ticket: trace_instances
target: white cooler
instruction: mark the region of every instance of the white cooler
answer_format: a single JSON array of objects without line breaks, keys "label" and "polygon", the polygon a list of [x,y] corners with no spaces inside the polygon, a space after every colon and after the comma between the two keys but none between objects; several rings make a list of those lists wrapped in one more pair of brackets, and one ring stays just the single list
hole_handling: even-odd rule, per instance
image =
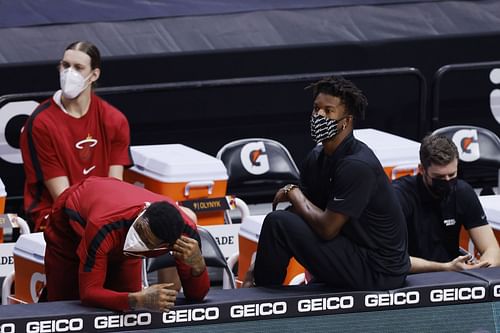
[{"label": "white cooler", "polygon": [[[498,195],[479,196],[479,199],[487,218],[488,222],[491,226],[497,240],[500,244],[500,194]],[[460,234],[460,246],[465,249],[471,253],[475,253],[474,245],[470,239],[467,231],[462,227]]]},{"label": "white cooler", "polygon": [[14,296],[10,296],[10,303],[37,303],[42,289],[46,283],[46,279],[44,267],[45,241],[43,237],[43,231],[38,233],[22,234],[15,244],[13,252],[14,256],[15,278],[15,292]]},{"label": "white cooler", "polygon": [[487,217],[488,221],[492,228],[498,241],[500,242],[500,194],[497,195],[479,196],[479,199]]},{"label": "white cooler", "polygon": [[[144,187],[149,190],[167,196],[176,201],[190,200],[204,198],[216,198],[225,196],[228,178],[226,169],[222,161],[210,155],[181,144],[165,144],[161,145],[154,145],[136,146],[130,147],[135,166],[124,171],[124,180]],[[224,224],[224,211],[198,213],[198,224],[203,225]]]},{"label": "white cooler", "polygon": [[405,175],[416,174],[419,161],[419,155],[420,143],[403,137],[374,129],[369,128],[367,129],[360,129],[354,130],[354,137],[363,142],[371,148],[381,163],[388,177],[392,180]]}]

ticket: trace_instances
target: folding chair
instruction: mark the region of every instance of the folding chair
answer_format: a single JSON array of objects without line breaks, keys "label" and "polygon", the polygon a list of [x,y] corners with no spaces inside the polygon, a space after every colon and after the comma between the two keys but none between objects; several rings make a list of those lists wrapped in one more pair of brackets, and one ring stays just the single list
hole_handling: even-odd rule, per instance
[{"label": "folding chair", "polygon": [[239,140],[233,141],[225,145],[218,151],[217,156],[224,164],[228,173],[228,187],[227,192],[238,197],[243,199],[246,203],[270,202],[279,188],[289,183],[297,184],[299,181],[299,171],[291,155],[284,145],[279,142],[270,139],[262,138],[248,138]]},{"label": "folding chair", "polygon": [[459,177],[465,180],[474,187],[483,189],[481,194],[494,194],[491,186],[497,186],[500,190],[500,138],[490,130],[476,126],[460,125],[440,128],[435,130],[433,134],[443,135],[451,139],[457,147],[459,154]]}]

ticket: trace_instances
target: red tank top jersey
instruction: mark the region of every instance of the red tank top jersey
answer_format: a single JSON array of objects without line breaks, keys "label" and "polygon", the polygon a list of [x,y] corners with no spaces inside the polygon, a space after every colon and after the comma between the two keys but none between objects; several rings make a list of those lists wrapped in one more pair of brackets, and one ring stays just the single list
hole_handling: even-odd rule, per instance
[{"label": "red tank top jersey", "polygon": [[130,141],[130,132],[127,119],[121,112],[97,96],[93,93],[88,111],[82,118],[74,118],[62,110],[52,98],[47,100],[40,104],[27,121],[21,133],[20,144],[26,177],[24,194],[25,210],[29,219],[35,224],[35,230],[43,229],[44,217],[49,213],[53,200],[43,182],[56,177],[63,176],[68,177],[70,186],[89,176],[108,176],[110,165],[117,165],[130,166],[132,161],[129,149]]}]

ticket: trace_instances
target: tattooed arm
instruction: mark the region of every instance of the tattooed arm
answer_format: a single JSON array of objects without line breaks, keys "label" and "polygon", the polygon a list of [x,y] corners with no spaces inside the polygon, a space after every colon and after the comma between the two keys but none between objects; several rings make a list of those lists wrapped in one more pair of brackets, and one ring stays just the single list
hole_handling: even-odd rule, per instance
[{"label": "tattooed arm", "polygon": [[177,291],[172,289],[175,285],[172,283],[165,283],[153,285],[139,292],[129,293],[128,297],[130,309],[145,309],[163,311],[167,312],[174,306],[177,294]]}]

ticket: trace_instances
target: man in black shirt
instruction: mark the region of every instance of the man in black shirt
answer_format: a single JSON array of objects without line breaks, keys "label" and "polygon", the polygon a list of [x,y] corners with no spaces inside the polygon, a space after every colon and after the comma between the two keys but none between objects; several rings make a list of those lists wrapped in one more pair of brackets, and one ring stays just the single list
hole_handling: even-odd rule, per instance
[{"label": "man in black shirt", "polygon": [[353,83],[340,77],[332,77],[312,84],[314,101],[311,119],[311,134],[318,145],[309,154],[301,171],[301,186],[287,185],[276,193],[273,204],[273,211],[279,202],[289,201],[292,205],[290,209],[274,211],[266,216],[260,235],[253,276],[255,285],[282,285],[290,257],[294,257],[318,280],[336,287],[360,290],[390,289],[402,286],[410,266],[407,250],[407,233],[403,215],[394,192],[380,163],[372,151],[365,144],[353,138],[353,118],[362,117],[367,103],[365,96]]},{"label": "man in black shirt", "polygon": [[[500,249],[477,196],[472,187],[463,180],[457,179],[458,157],[458,152],[456,147],[450,139],[444,136],[430,135],[423,139],[420,150],[420,156],[419,175],[405,177],[395,180],[393,184],[402,207],[406,220],[409,238],[408,243],[411,262],[411,272],[420,272],[450,270],[454,271],[489,266],[500,266]],[[459,235],[462,224],[467,231],[481,257],[478,263],[469,255],[460,255],[459,248]]]}]

